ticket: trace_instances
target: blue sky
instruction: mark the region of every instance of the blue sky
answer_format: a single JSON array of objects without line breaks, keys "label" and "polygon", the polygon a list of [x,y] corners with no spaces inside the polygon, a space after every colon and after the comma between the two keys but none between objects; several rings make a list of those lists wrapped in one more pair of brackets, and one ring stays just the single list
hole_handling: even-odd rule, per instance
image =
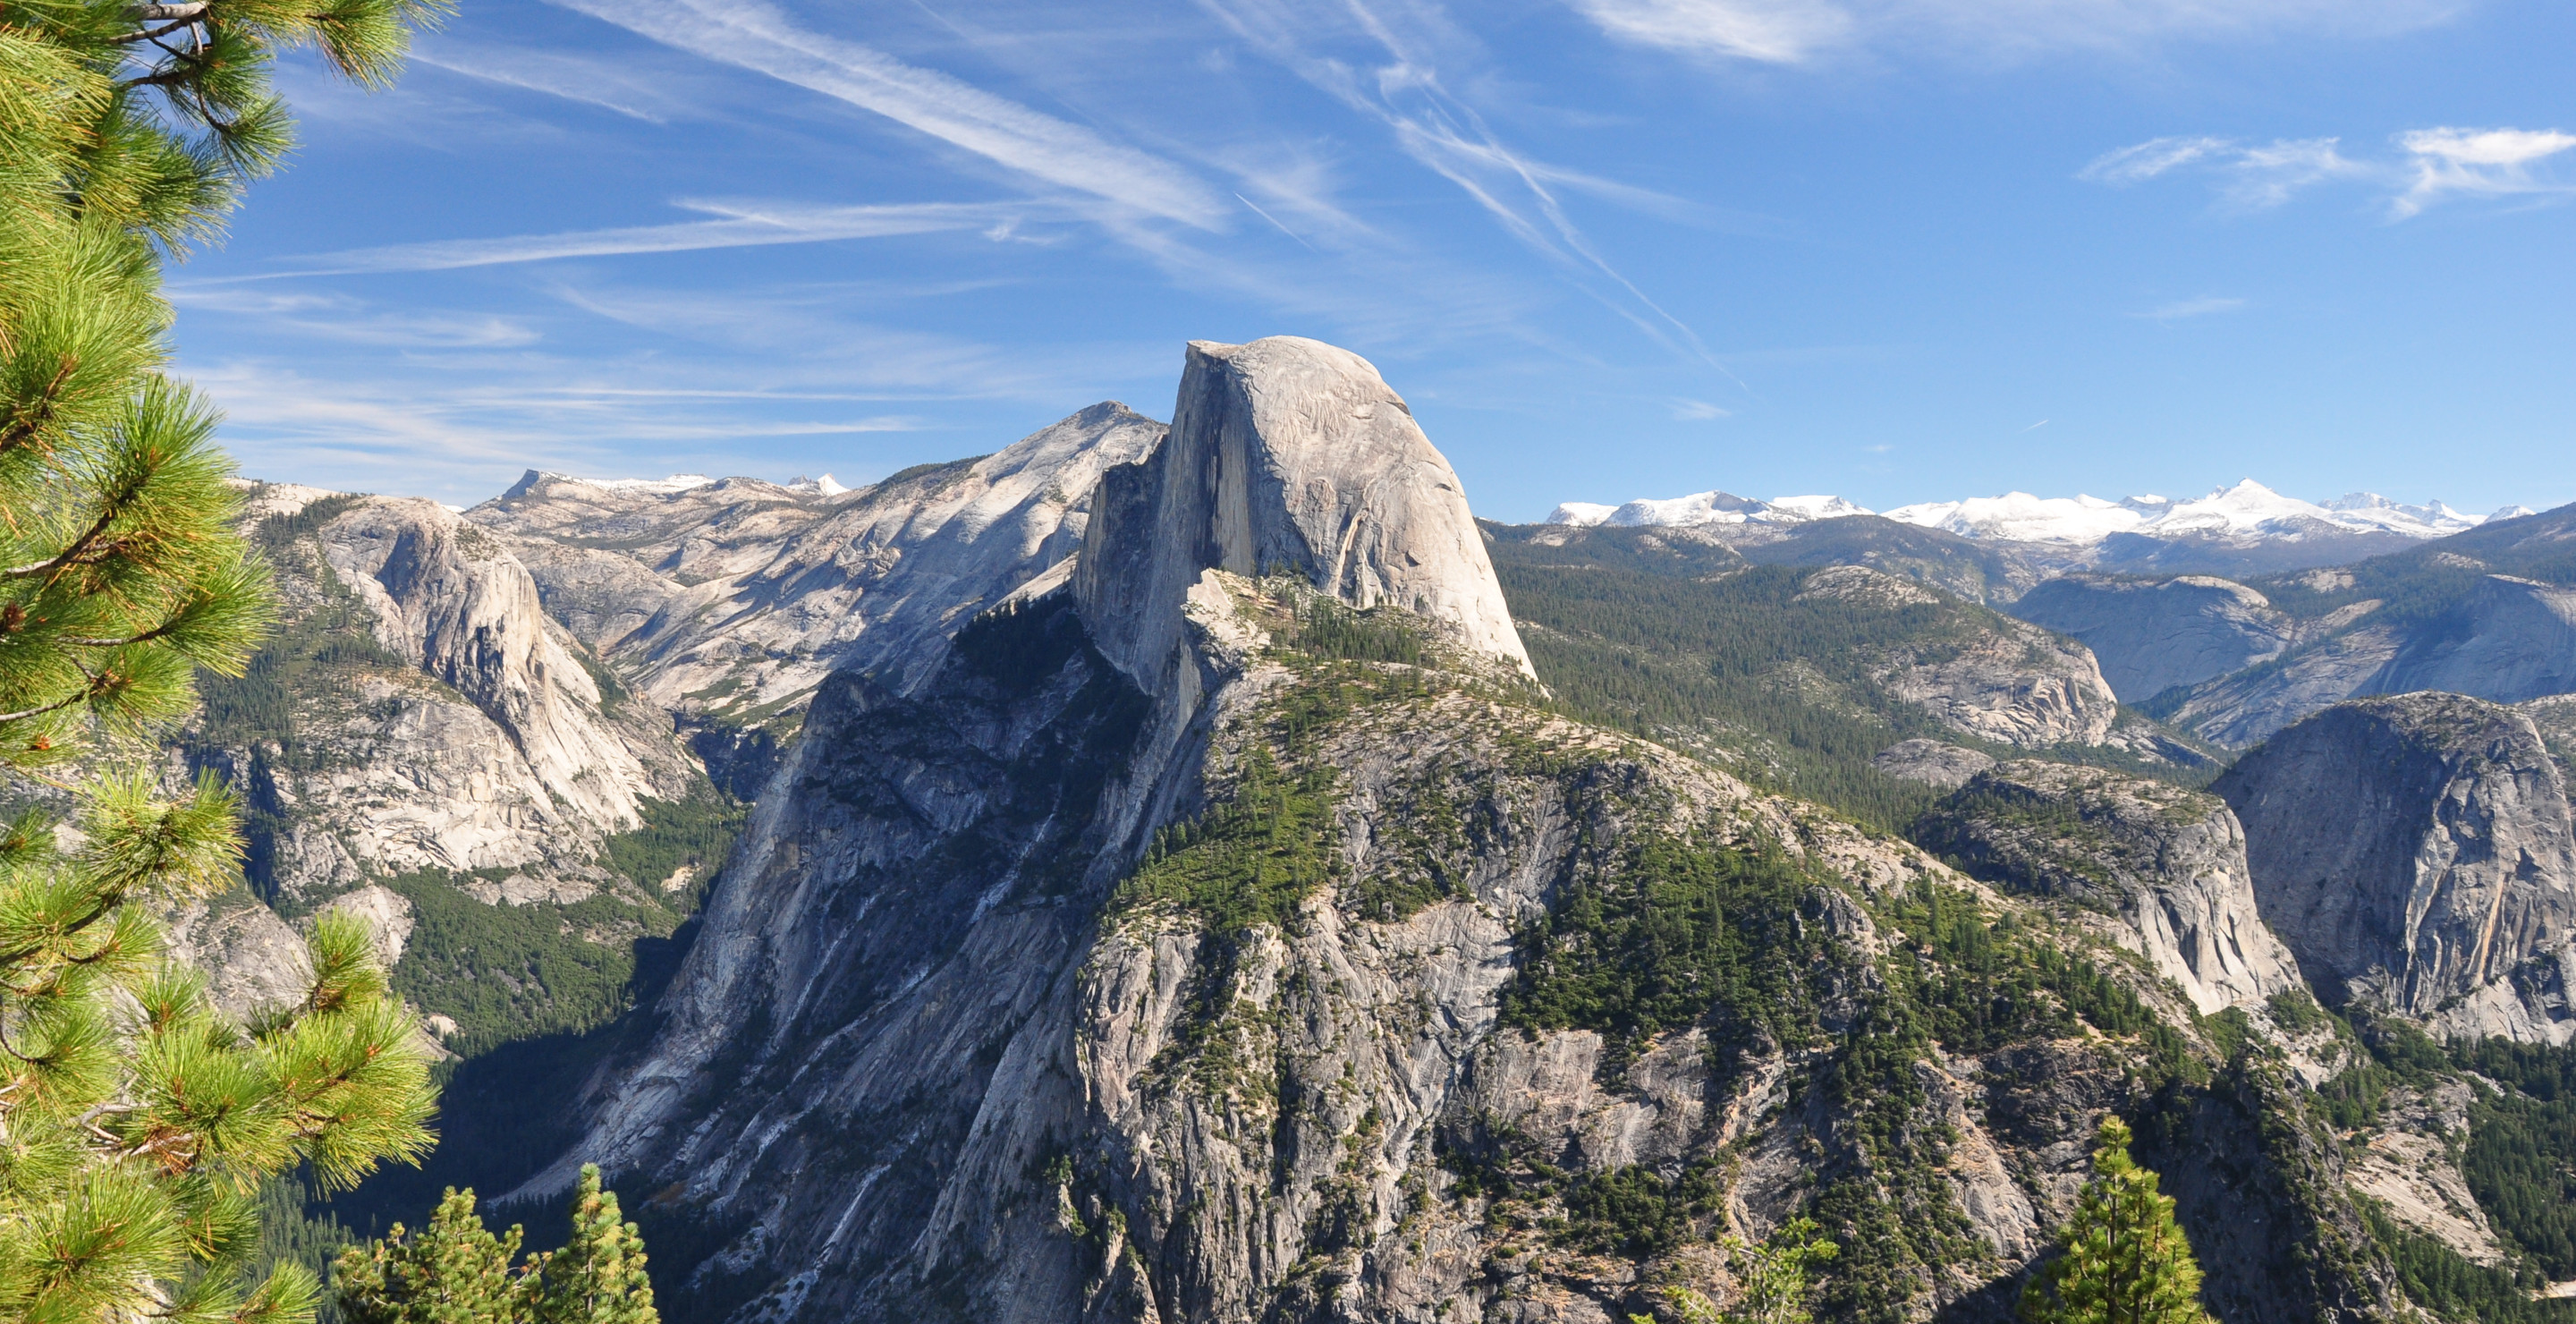
[{"label": "blue sky", "polygon": [[1874,507],[1998,492],[2192,495],[2248,476],[2310,499],[2361,489],[2475,509],[2576,500],[2576,78],[2576,7],[2536,0],[1139,0],[1120,3],[464,0],[394,92],[365,96],[293,62],[280,75],[302,118],[303,148],[237,215],[229,240],[173,273],[180,365],[229,411],[228,441],[254,476],[473,502],[534,466],[598,476],[833,474],[854,484],[912,463],[989,451],[1103,397],[1167,417],[1184,340],[1308,334],[1370,356],[1461,471],[1479,513],[1530,520],[1561,499],[1835,492]]}]

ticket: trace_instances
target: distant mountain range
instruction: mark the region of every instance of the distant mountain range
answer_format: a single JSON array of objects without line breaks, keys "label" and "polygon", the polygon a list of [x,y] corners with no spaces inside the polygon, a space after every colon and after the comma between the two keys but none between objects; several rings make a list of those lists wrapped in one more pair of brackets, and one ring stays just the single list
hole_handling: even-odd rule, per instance
[{"label": "distant mountain range", "polygon": [[2044,498],[2017,491],[1994,497],[1910,504],[1880,513],[1835,496],[1791,496],[1762,501],[1715,491],[1668,499],[1640,499],[1616,506],[1579,502],[1560,503],[1546,522],[1576,526],[1669,527],[1802,524],[1821,519],[1874,514],[1902,523],[1938,529],[1969,538],[2055,545],[2072,548],[2094,547],[2124,535],[2171,541],[2296,542],[2320,536],[2392,535],[2409,540],[2439,537],[2531,512],[2518,504],[2484,515],[2465,514],[2438,501],[2408,506],[2371,493],[2356,493],[2319,504],[2288,497],[2249,479],[2194,500],[2145,495],[2113,501],[2087,496]]}]

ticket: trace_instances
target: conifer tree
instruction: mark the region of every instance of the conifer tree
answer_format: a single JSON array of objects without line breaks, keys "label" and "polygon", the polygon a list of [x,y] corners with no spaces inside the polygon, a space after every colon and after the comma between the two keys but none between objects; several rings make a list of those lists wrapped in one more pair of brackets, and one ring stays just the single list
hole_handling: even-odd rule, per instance
[{"label": "conifer tree", "polygon": [[396,1222],[387,1238],[344,1251],[334,1268],[334,1292],[346,1324],[513,1324],[530,1319],[536,1280],[514,1264],[524,1235],[516,1225],[497,1238],[488,1231],[475,1211],[475,1194],[448,1189],[426,1228],[415,1234]]},{"label": "conifer tree", "polygon": [[[169,313],[156,291],[161,261],[213,236],[244,183],[273,169],[292,140],[268,73],[277,50],[307,46],[360,85],[380,86],[395,73],[412,27],[435,14],[420,0],[9,0],[0,6],[0,772],[48,780],[113,736],[151,738],[191,707],[194,668],[240,675],[271,615],[267,573],[233,527],[238,508],[207,404],[161,374]],[[149,903],[212,895],[239,884],[242,849],[232,793],[208,778],[171,797],[144,771],[50,783],[78,796],[78,843],[66,850],[41,813],[0,828],[0,1318],[79,1324],[125,1319],[284,1324],[309,1317],[319,1285],[291,1264],[253,1281],[261,1181],[304,1164],[327,1187],[346,1187],[384,1159],[413,1160],[427,1147],[432,1094],[416,1025],[392,994],[359,922],[327,917],[313,931],[303,996],[241,1025],[212,1008],[201,976],[164,961]]]},{"label": "conifer tree", "polygon": [[639,1228],[623,1221],[615,1192],[603,1190],[597,1165],[584,1165],[573,1207],[571,1236],[566,1246],[550,1255],[538,1271],[542,1282],[536,1315],[539,1324],[659,1324]]},{"label": "conifer tree", "polygon": [[[1821,1235],[1818,1223],[1802,1215],[1789,1221],[1759,1244],[1731,1236],[1725,1239],[1730,1270],[1740,1286],[1734,1307],[1722,1312],[1701,1292],[1682,1286],[1669,1287],[1661,1294],[1668,1314],[1680,1324],[1811,1324],[1811,1267],[1838,1258],[1840,1246]],[[1655,1324],[1648,1316],[1630,1315],[1631,1324]]]},{"label": "conifer tree", "polygon": [[2135,1164],[2128,1151],[2133,1135],[2116,1116],[2102,1122],[2092,1162],[2096,1175],[2080,1193],[2077,1211],[2065,1231],[2063,1253],[2027,1285],[2021,1301],[2021,1317],[2032,1324],[2207,1324],[2208,1317],[2197,1300],[2202,1276],[2185,1236],[2173,1217],[2174,1201],[2158,1191],[2158,1175]]},{"label": "conifer tree", "polygon": [[638,1228],[621,1220],[616,1194],[603,1190],[598,1167],[585,1164],[571,1210],[570,1238],[563,1248],[513,1264],[523,1237],[518,1226],[495,1238],[476,1215],[474,1193],[449,1189],[426,1229],[415,1235],[397,1223],[388,1238],[344,1251],[333,1272],[337,1300],[347,1324],[659,1324]]}]

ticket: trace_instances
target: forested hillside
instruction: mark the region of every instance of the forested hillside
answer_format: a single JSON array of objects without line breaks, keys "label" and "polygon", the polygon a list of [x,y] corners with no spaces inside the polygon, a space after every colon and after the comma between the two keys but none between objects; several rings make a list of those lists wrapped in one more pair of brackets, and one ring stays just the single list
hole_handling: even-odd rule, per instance
[{"label": "forested hillside", "polygon": [[[1927,666],[2031,627],[1938,591],[1810,592],[1820,567],[1750,564],[1729,548],[1670,531],[1597,528],[1574,532],[1488,526],[1496,571],[1543,681],[1567,713],[1690,748],[1747,780],[1828,805],[1887,830],[1900,830],[1940,795],[1942,788],[1881,773],[1871,760],[1899,740],[1930,737],[2008,759],[2037,748],[2056,758],[2189,781],[2207,778],[2215,765],[2194,743],[2123,712],[2103,738],[2016,745],[1946,721],[1890,684],[1899,668]],[[2016,647],[2008,661],[2043,677],[2059,662],[2037,650]]]}]

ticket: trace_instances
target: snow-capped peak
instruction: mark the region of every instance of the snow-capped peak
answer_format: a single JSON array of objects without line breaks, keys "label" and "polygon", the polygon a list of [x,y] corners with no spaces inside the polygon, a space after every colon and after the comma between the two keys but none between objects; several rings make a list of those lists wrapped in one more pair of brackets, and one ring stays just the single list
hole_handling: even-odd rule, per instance
[{"label": "snow-capped peak", "polygon": [[[2191,500],[2144,494],[2113,501],[2088,495],[2048,498],[2017,491],[1998,496],[1909,504],[1885,512],[1885,518],[1971,537],[2089,547],[2122,532],[2155,537],[2197,536],[2241,540],[2294,541],[2317,534],[2392,533],[2414,538],[2438,537],[2527,512],[2517,505],[2484,517],[2463,513],[2438,501],[2408,506],[2371,493],[2353,493],[2321,504],[2287,496],[2249,478]],[[1636,526],[1764,523],[1785,524],[1871,513],[1846,499],[1826,496],[1783,497],[1764,502],[1712,491],[1674,499],[1643,499],[1616,506],[1579,502],[1562,503],[1548,518],[1552,524]]]},{"label": "snow-capped peak", "polygon": [[852,489],[837,482],[831,474],[827,473],[818,478],[810,478],[800,475],[789,482],[786,486],[790,491],[815,493],[825,497],[837,496]]},{"label": "snow-capped peak", "polygon": [[2091,544],[2113,533],[2131,530],[2167,506],[2158,498],[2134,498],[2127,502],[2112,502],[2082,494],[2072,498],[2042,498],[2025,492],[2009,492],[2001,496],[1907,505],[1885,512],[1888,519],[1943,530],[1963,536],[2037,542]]},{"label": "snow-capped peak", "polygon": [[2042,499],[2023,494],[1901,507],[1887,513],[1890,518],[1975,537],[2091,546],[2116,532],[2165,537],[2190,535],[2292,541],[2314,534],[2387,532],[2418,538],[2436,537],[2473,527],[2481,521],[2436,502],[2409,507],[2369,493],[2356,493],[2321,504],[2286,496],[2249,478],[2196,499],[2179,501],[2153,496],[2134,497],[2115,503],[2092,498]]},{"label": "snow-capped peak", "polygon": [[1566,502],[1555,508],[1546,522],[1580,526],[1609,525],[1625,527],[1680,526],[1753,523],[1786,524],[1872,512],[1836,496],[1792,496],[1763,501],[1736,496],[1719,489],[1672,499],[1638,499],[1616,507],[1594,503]]},{"label": "snow-capped peak", "polygon": [[597,487],[613,491],[672,494],[711,484],[716,480],[708,476],[692,474],[676,474],[660,479],[632,479],[580,480]]}]

